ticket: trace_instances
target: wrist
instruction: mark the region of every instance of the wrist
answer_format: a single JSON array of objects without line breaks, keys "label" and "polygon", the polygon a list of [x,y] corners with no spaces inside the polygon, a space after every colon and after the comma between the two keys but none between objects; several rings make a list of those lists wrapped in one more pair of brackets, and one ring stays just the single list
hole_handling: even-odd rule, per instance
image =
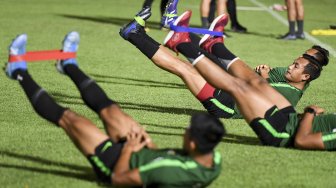
[{"label": "wrist", "polygon": [[313,108],[309,107],[305,108],[304,112],[307,113],[314,114],[312,115],[316,116],[316,112]]},{"label": "wrist", "polygon": [[132,148],[125,146],[127,147],[124,146],[122,150],[122,153],[127,154],[131,154],[133,152]]}]

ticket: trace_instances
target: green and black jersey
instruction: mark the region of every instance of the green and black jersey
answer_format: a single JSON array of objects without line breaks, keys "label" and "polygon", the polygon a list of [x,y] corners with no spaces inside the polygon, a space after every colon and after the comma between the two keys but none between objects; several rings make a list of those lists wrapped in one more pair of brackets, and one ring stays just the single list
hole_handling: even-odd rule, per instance
[{"label": "green and black jersey", "polygon": [[[321,132],[322,134],[322,139],[324,143],[326,150],[336,150],[336,115],[335,113],[333,114],[327,114],[315,116],[313,122],[313,132],[316,133]],[[288,134],[288,138],[284,139],[281,143],[280,146],[285,147],[289,147],[293,146],[294,140],[295,134],[296,136],[297,128],[299,127],[300,119],[297,113],[293,113],[289,115],[289,120],[287,124],[285,129]]]},{"label": "green and black jersey", "polygon": [[155,187],[205,187],[211,183],[215,179],[219,176],[221,169],[221,157],[218,152],[214,152],[214,166],[211,168],[207,168],[199,164],[190,157],[182,152],[182,150],[165,149],[163,150],[152,150],[144,148],[140,151],[131,155],[130,166],[131,169],[138,168],[140,173],[141,178],[144,185],[151,185]]}]

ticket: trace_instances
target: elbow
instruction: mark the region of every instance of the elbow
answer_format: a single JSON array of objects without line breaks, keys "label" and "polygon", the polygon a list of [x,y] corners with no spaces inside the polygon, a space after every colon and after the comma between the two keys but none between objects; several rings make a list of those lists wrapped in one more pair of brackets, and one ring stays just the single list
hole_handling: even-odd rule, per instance
[{"label": "elbow", "polygon": [[112,174],[111,179],[112,185],[116,186],[120,186],[123,185],[122,178],[121,179],[119,174]]},{"label": "elbow", "polygon": [[304,136],[296,136],[295,139],[294,143],[294,147],[300,149],[305,149],[306,142]]}]

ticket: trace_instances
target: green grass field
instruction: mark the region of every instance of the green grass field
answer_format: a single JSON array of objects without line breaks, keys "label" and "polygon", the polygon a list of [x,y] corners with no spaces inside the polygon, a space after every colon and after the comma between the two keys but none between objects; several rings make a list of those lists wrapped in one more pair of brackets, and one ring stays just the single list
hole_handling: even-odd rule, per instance
[{"label": "green grass field", "polygon": [[[124,110],[145,126],[160,147],[179,147],[181,143],[181,135],[188,124],[190,115],[195,112],[204,110],[202,106],[184,86],[180,79],[156,67],[134,47],[119,36],[119,28],[130,20],[142,5],[142,0],[101,0],[97,1],[81,0],[0,0],[0,60],[4,65],[8,56],[7,48],[11,41],[17,34],[28,33],[28,51],[53,49],[59,49],[63,38],[66,33],[73,30],[80,32],[81,38],[78,60],[81,68],[96,80],[109,96],[119,102]],[[3,71],[0,75],[0,100],[1,112],[0,119],[0,187],[99,187],[89,164],[62,131],[36,115],[18,84],[14,81],[7,79]],[[256,136],[243,120],[222,120],[226,126],[228,133],[217,149],[222,153],[223,159],[222,174],[210,187],[335,187],[336,168],[334,152],[311,151],[266,147],[260,145]],[[288,31],[287,27],[265,10],[240,10],[238,13],[240,22],[249,29],[250,34],[238,34],[227,31],[232,37],[225,41],[226,45],[236,54],[253,66],[260,64],[268,64],[272,66],[286,66],[313,44],[309,40],[287,41],[278,41],[275,37]],[[86,107],[73,83],[65,76],[61,75],[55,70],[54,62],[29,63],[29,71],[37,82],[44,88],[61,104],[72,109],[89,118],[102,129],[102,124],[96,114]],[[305,105],[318,104],[330,112],[336,112],[334,72],[336,68],[335,57],[331,55],[330,63],[324,70],[320,78],[313,82],[298,105],[297,110],[301,112]],[[334,18],[335,4],[334,0],[305,0],[305,31],[309,32],[313,29],[328,28],[330,24],[336,24]],[[150,36],[162,43],[167,32],[159,30],[159,0],[153,3],[153,14],[148,23]],[[193,26],[200,25],[198,6],[200,0],[180,0],[179,13],[191,8],[194,14],[191,21]],[[258,2],[268,7],[275,3],[284,3],[280,0],[237,0],[238,6],[251,7],[258,7]],[[336,36],[313,36],[318,40],[336,49]],[[286,20],[286,12],[279,12],[282,19]]]}]

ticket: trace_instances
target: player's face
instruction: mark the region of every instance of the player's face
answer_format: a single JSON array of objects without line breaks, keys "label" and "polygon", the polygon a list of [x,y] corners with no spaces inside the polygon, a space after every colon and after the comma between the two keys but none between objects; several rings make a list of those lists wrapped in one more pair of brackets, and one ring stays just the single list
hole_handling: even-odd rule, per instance
[{"label": "player's face", "polygon": [[287,71],[285,74],[286,79],[290,82],[295,82],[295,83],[307,80],[309,77],[309,75],[308,74],[304,74],[304,69],[307,64],[309,64],[309,61],[301,57],[299,57],[289,66]]}]

